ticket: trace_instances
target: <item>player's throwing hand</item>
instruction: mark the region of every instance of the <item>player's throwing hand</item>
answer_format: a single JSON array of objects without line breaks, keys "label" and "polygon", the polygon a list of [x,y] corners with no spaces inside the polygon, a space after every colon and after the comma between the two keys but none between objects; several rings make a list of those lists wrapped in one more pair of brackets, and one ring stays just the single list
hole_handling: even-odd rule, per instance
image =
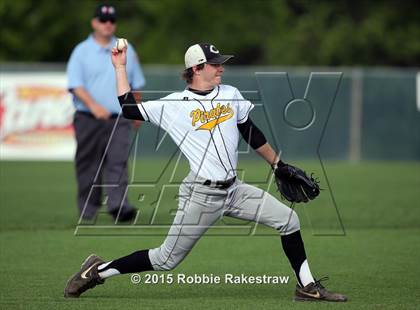
[{"label": "player's throwing hand", "polygon": [[125,67],[127,61],[126,58],[127,47],[125,47],[121,50],[118,50],[115,46],[111,51],[112,55],[111,57],[112,63],[115,69],[116,68],[121,67]]}]

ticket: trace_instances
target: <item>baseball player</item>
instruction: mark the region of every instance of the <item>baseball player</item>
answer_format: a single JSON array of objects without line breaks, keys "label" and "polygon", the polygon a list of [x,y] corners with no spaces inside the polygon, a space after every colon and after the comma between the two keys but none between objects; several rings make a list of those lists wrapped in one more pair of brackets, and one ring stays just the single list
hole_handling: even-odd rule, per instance
[{"label": "baseball player", "polygon": [[106,279],[115,275],[148,271],[168,271],[174,269],[186,256],[209,227],[224,215],[266,225],[278,231],[281,237],[282,246],[297,278],[297,283],[294,299],[301,301],[347,301],[346,297],[341,294],[329,292],[311,273],[300,232],[300,225],[298,217],[294,211],[265,191],[242,182],[237,178],[236,171],[238,156],[238,144],[241,135],[250,146],[277,171],[282,167],[293,167],[282,162],[277,154],[266,140],[263,134],[252,121],[249,115],[254,106],[250,101],[245,100],[235,87],[221,84],[221,79],[224,71],[223,64],[234,56],[221,54],[213,44],[194,44],[185,53],[185,69],[183,76],[188,85],[183,91],[173,93],[157,101],[148,101],[137,104],[128,83],[126,69],[126,49],[119,51],[115,47],[112,51],[112,60],[115,70],[118,97],[124,117],[150,122],[164,129],[171,137],[189,161],[191,171],[182,182],[179,191],[179,206],[172,225],[164,242],[156,248],[137,251],[129,255],[107,262],[93,254],[86,259],[79,272],[70,278],[64,291],[64,297],[78,297],[88,289],[103,283]]}]

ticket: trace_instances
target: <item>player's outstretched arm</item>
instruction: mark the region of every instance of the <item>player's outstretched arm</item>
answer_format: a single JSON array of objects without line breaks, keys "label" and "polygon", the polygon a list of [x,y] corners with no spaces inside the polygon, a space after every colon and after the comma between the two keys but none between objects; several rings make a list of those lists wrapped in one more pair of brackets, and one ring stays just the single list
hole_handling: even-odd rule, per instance
[{"label": "player's outstretched arm", "polygon": [[276,153],[268,142],[266,142],[266,143],[257,149],[255,151],[263,158],[272,166],[276,164],[280,161],[280,159],[277,153]]},{"label": "player's outstretched arm", "polygon": [[253,123],[249,116],[246,121],[237,125],[239,131],[246,142],[263,158],[272,166],[279,162],[279,157],[267,141],[264,135],[260,129]]}]

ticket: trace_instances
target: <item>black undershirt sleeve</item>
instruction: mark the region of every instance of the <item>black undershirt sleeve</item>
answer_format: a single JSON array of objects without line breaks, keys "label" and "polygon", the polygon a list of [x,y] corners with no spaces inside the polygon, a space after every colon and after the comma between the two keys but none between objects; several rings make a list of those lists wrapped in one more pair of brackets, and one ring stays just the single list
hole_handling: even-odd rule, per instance
[{"label": "black undershirt sleeve", "polygon": [[125,94],[118,97],[118,100],[120,105],[122,109],[123,116],[128,119],[139,120],[145,121],[143,120],[145,120],[138,109],[136,101],[132,92],[129,92]]},{"label": "black undershirt sleeve", "polygon": [[265,144],[267,141],[264,135],[260,130],[252,121],[249,116],[248,118],[244,123],[238,124],[237,123],[237,127],[241,134],[243,138],[253,149],[257,149]]}]

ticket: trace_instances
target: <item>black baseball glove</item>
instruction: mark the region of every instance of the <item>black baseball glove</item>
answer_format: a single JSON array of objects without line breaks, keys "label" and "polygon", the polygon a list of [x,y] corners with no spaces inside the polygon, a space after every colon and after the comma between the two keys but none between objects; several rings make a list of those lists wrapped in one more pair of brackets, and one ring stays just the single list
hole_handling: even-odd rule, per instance
[{"label": "black baseball glove", "polygon": [[314,199],[319,195],[320,191],[319,185],[317,180],[313,178],[312,173],[309,178],[304,171],[298,168],[280,161],[277,165],[273,166],[273,169],[277,186],[282,196],[289,201],[298,203],[303,202],[307,202]]}]

